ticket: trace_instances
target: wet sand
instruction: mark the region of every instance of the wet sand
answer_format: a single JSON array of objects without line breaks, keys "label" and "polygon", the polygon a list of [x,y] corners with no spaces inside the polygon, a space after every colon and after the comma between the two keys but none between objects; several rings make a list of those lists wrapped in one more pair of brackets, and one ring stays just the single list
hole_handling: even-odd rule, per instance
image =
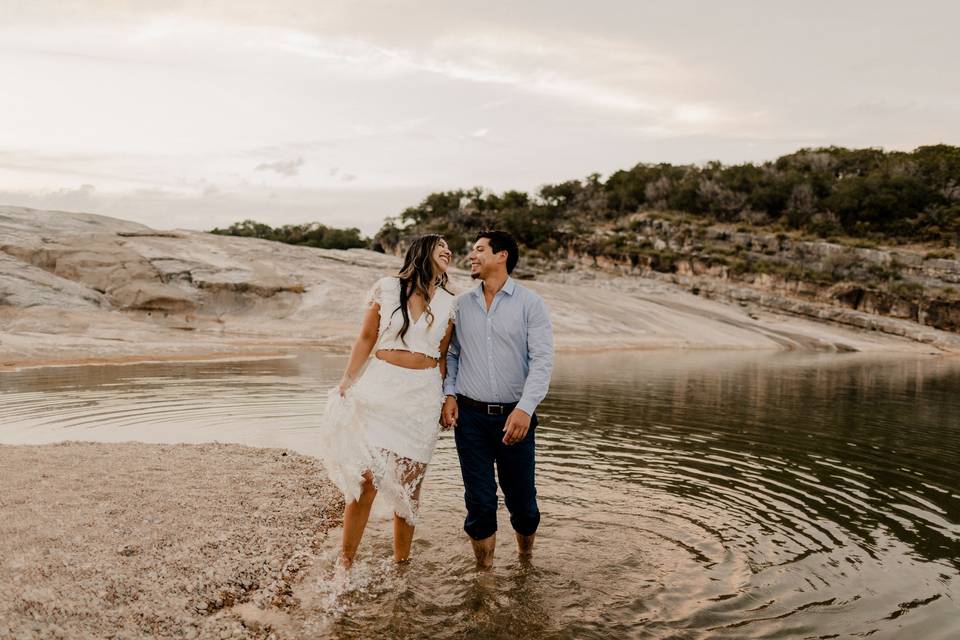
[{"label": "wet sand", "polygon": [[[249,615],[250,606],[263,613],[263,621],[272,613],[297,608],[290,589],[329,529],[338,524],[342,503],[337,490],[328,483],[315,459],[281,449],[261,449],[231,444],[159,445],[136,443],[108,444],[70,442],[39,446],[0,446],[0,638],[270,638],[272,631]],[[241,603],[247,613],[245,622],[233,608]]]}]

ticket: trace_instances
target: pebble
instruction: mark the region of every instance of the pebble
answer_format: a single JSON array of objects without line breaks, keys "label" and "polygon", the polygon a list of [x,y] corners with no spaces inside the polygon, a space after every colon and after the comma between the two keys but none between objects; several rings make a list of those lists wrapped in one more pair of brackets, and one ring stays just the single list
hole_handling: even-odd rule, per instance
[{"label": "pebble", "polygon": [[[155,638],[157,627],[139,627],[158,620],[187,640],[262,637],[231,619],[230,611],[217,606],[226,593],[266,608],[287,585],[269,578],[291,577],[303,560],[295,555],[306,537],[337,523],[339,498],[313,460],[291,453],[286,459],[297,463],[281,467],[271,463],[275,451],[239,446],[63,443],[51,445],[0,448],[0,467],[13,483],[4,487],[5,518],[0,520],[0,557],[19,558],[17,563],[0,563],[0,584],[14,585],[23,592],[48,588],[65,601],[51,601],[25,615],[0,597],[0,638]],[[72,506],[52,529],[22,527],[40,514],[30,507],[47,498],[47,492]],[[40,496],[35,485],[16,481],[38,469],[51,475]],[[144,510],[164,513],[163,523],[145,535],[142,523]],[[166,468],[145,478],[136,472],[163,456]],[[270,511],[270,523],[247,517],[254,507]],[[317,495],[327,496],[331,515],[317,509]],[[125,482],[104,482],[108,469]],[[47,626],[56,607],[59,629]],[[53,549],[58,555],[55,564],[42,558]],[[277,474],[282,476],[281,489],[270,485]],[[82,525],[85,535],[79,540],[75,531]],[[243,478],[243,482],[224,482],[224,478]],[[42,575],[34,570],[39,565],[48,568]],[[115,513],[103,518],[107,506]]]}]

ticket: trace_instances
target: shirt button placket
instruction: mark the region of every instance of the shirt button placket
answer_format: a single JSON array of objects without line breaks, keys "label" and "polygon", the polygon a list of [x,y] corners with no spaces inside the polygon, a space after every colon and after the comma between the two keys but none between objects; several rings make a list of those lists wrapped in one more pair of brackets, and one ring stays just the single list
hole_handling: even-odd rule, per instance
[{"label": "shirt button placket", "polygon": [[491,395],[491,399],[495,400],[499,400],[499,395],[496,391],[494,384],[493,354],[491,328],[491,319],[488,315],[486,328],[487,340],[488,362],[488,369],[489,387]]}]

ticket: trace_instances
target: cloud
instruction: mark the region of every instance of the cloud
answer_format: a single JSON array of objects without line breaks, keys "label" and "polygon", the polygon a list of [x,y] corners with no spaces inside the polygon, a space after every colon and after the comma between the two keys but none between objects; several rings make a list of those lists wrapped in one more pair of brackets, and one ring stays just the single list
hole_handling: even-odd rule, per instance
[{"label": "cloud", "polygon": [[357,178],[357,175],[341,171],[339,167],[333,167],[328,172],[328,176],[335,179],[340,182],[346,183],[355,181]]},{"label": "cloud", "polygon": [[95,201],[97,189],[93,184],[85,183],[75,188],[63,188],[55,190],[46,194],[46,199],[52,208],[59,209],[77,209],[84,210],[89,208]]},{"label": "cloud", "polygon": [[282,175],[290,177],[298,175],[301,167],[306,163],[301,156],[295,159],[283,161],[278,161],[267,163],[261,163],[254,170],[261,171],[272,171]]},{"label": "cloud", "polygon": [[[241,198],[278,215],[291,186],[363,196],[373,188],[400,190],[425,185],[447,190],[478,183],[493,189],[534,189],[540,184],[651,162],[767,160],[800,147],[827,144],[908,148],[931,142],[960,140],[957,84],[948,80],[958,43],[945,10],[914,12],[853,0],[829,11],[831,24],[824,26],[825,1],[787,9],[773,3],[643,3],[620,0],[600,10],[588,3],[565,3],[561,12],[546,0],[514,3],[504,12],[478,0],[334,3],[288,0],[173,4],[34,0],[0,19],[0,77],[10,78],[0,112],[5,127],[0,159],[0,193],[32,194],[38,207],[153,211],[158,225],[172,224],[170,216],[191,211],[248,211]],[[420,198],[420,191],[408,201],[392,201],[382,215],[393,215]],[[811,32],[818,33],[817,47],[804,46]],[[920,40],[899,37],[904,33],[924,33]],[[301,208],[281,209],[295,218]]]},{"label": "cloud", "polygon": [[[667,58],[647,53],[628,43],[601,44],[597,41],[574,37],[568,41],[558,42],[529,32],[515,31],[508,33],[498,31],[496,36],[483,33],[443,37],[417,48],[393,47],[356,38],[320,36],[299,32],[283,32],[257,42],[256,46],[314,59],[361,74],[382,77],[422,73],[441,76],[454,81],[508,86],[518,90],[602,107],[634,111],[652,109],[653,105],[634,80],[671,76],[675,79],[687,75]],[[630,72],[612,82],[606,81],[611,68],[626,69]]]}]

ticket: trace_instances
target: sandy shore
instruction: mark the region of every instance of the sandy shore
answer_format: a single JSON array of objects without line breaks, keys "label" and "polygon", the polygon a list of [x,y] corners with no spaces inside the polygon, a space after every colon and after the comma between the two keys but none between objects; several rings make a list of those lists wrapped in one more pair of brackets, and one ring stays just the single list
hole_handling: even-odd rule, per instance
[{"label": "sandy shore", "polygon": [[289,451],[220,444],[186,445],[66,443],[40,446],[0,446],[0,638],[272,638],[270,627],[243,620],[231,607],[242,602],[266,612],[296,608],[290,587],[330,528],[337,525],[342,505],[337,490],[328,483],[315,460]]}]

